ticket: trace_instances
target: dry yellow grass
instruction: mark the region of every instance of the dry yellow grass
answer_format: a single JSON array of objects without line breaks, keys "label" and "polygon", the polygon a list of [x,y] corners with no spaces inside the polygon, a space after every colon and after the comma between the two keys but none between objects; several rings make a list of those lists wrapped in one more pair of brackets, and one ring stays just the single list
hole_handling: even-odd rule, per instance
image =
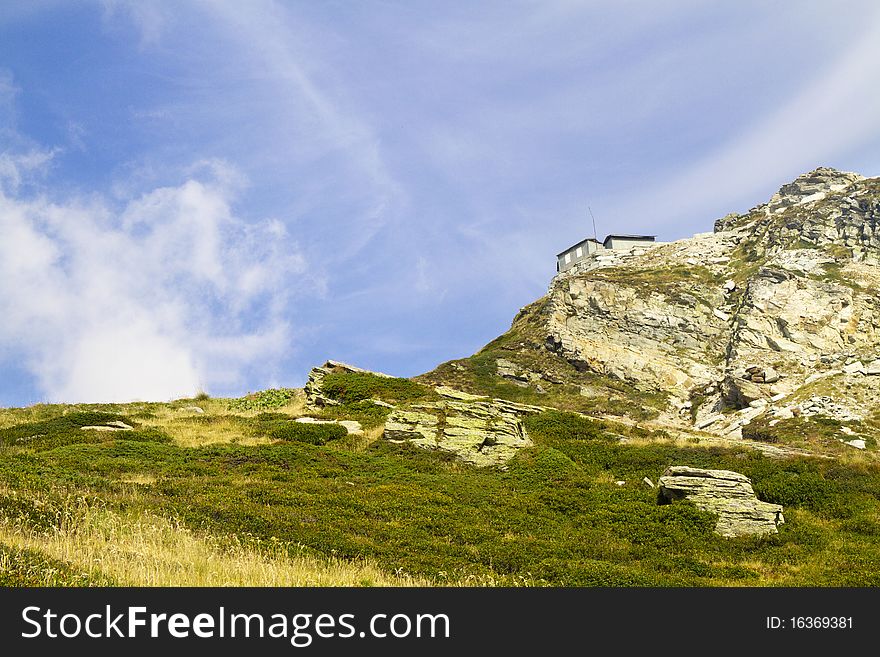
[{"label": "dry yellow grass", "polygon": [[47,534],[33,532],[8,522],[0,525],[0,543],[15,547],[35,550],[49,557],[70,563],[84,572],[110,576],[121,585],[142,586],[425,586],[433,583],[423,579],[388,573],[366,560],[351,562],[307,556],[289,556],[286,545],[280,543],[258,550],[242,545],[232,537],[224,540],[198,534],[168,519],[146,512],[134,512],[124,515],[105,509],[84,507],[59,529]]},{"label": "dry yellow grass", "polygon": [[343,446],[347,450],[358,452],[363,452],[372,444],[381,438],[384,431],[384,424],[380,426],[366,429],[360,434],[351,434],[341,439],[330,443],[331,447]]},{"label": "dry yellow grass", "polygon": [[173,439],[176,444],[183,447],[199,447],[213,444],[226,443],[231,443],[247,445],[271,444],[269,437],[244,435],[239,424],[231,420],[218,418],[209,425],[196,423],[187,417],[162,420],[152,420],[145,421],[144,425],[162,429],[167,432]]}]

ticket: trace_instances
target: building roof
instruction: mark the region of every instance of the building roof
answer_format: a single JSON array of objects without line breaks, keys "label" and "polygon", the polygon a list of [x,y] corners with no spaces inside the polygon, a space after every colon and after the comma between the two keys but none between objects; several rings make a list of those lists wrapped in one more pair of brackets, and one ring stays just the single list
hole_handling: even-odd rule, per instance
[{"label": "building roof", "polygon": [[[642,235],[620,234],[608,234],[601,243],[604,245],[610,238],[622,239],[655,241],[656,235]],[[571,246],[557,254],[557,259],[576,248],[590,242],[600,243],[596,238],[587,238]]]},{"label": "building roof", "polygon": [[614,238],[631,239],[648,240],[653,241],[657,237],[654,235],[643,235],[621,234],[608,234],[603,242],[609,239]]},{"label": "building roof", "polygon": [[598,244],[598,240],[594,238],[587,238],[567,248],[561,252],[557,254],[557,259],[572,250],[589,242],[594,242]]}]

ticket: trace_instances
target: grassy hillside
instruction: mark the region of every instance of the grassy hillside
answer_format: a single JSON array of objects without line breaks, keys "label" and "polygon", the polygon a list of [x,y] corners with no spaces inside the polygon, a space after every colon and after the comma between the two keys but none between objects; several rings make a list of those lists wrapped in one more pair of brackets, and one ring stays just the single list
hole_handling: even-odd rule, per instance
[{"label": "grassy hillside", "polygon": [[[552,407],[594,416],[612,415],[625,416],[639,420],[655,418],[666,405],[667,397],[665,393],[643,391],[623,381],[575,367],[572,363],[541,346],[546,338],[542,316],[548,312],[547,298],[543,298],[520,310],[509,330],[485,346],[473,356],[444,363],[431,372],[415,378],[426,385],[446,385],[475,394],[486,395],[518,402]],[[498,359],[512,362],[524,380],[513,380],[499,377]]]},{"label": "grassy hillside", "polygon": [[[0,411],[0,571],[5,585],[175,584],[532,585],[880,585],[880,466],[867,460],[769,459],[756,452],[671,442],[643,431],[624,445],[600,423],[560,411],[548,411],[527,420],[535,446],[523,451],[506,471],[468,467],[441,454],[388,443],[380,439],[383,409],[364,400],[385,394],[419,400],[431,391],[390,380],[378,392],[368,380],[340,380],[338,394],[349,401],[327,415],[360,418],[369,428],[360,436],[324,435],[322,440],[301,439],[290,419],[305,412],[299,391],[269,392],[239,400],[182,400],[174,403],[89,406],[40,406]],[[760,498],[785,505],[786,521],[777,537],[724,539],[712,533],[713,518],[687,502],[658,506],[655,491],[640,481],[646,476],[655,481],[669,464],[728,468],[752,477]],[[99,432],[79,428],[112,417],[134,426],[133,431]]]}]

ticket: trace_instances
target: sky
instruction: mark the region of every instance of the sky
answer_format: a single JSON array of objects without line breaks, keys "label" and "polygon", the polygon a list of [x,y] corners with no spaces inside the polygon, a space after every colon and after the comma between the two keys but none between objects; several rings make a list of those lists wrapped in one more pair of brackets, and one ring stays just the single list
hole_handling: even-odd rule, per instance
[{"label": "sky", "polygon": [[330,358],[404,377],[428,371],[443,361],[467,356],[506,330],[518,309],[545,294],[555,270],[555,253],[593,233],[588,207],[600,232],[650,233],[668,241],[711,230],[714,219],[764,202],[783,184],[820,165],[880,176],[880,6],[874,0],[829,2],[501,1],[497,2],[196,0],[4,1],[0,7],[0,406],[44,402],[166,400],[194,395],[235,396],[270,387],[302,385],[310,368]]}]

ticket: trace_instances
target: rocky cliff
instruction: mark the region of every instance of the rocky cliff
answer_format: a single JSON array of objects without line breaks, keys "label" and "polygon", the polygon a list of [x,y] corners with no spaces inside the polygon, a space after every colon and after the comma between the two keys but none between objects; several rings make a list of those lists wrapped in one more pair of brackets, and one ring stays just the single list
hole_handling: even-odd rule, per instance
[{"label": "rocky cliff", "polygon": [[520,312],[510,331],[473,357],[445,364],[424,378],[478,392],[499,386],[522,390],[511,398],[538,403],[556,396],[555,405],[596,414],[655,418],[659,422],[735,437],[754,434],[766,440],[779,440],[775,433],[813,416],[823,439],[871,448],[880,423],[876,411],[880,393],[880,181],[821,167],[783,186],[768,202],[715,221],[714,231],[674,242],[623,252],[607,252],[555,277],[546,296]]}]

